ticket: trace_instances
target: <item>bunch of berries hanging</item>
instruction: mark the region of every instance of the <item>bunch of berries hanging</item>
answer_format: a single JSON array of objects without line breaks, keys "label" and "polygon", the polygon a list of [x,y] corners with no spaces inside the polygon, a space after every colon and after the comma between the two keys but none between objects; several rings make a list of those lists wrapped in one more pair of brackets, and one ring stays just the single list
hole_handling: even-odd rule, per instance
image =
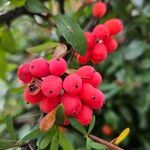
[{"label": "bunch of berries hanging", "polygon": [[90,66],[84,66],[80,68],[71,74],[66,74],[67,66],[66,61],[62,58],[56,58],[49,61],[45,60],[42,58],[38,58],[26,63],[21,65],[18,70],[18,77],[23,83],[27,85],[24,94],[24,98],[26,102],[33,104],[37,104],[42,112],[48,113],[57,107],[61,103],[64,107],[66,118],[64,125],[68,124],[67,117],[68,116],[74,117],[76,119],[83,125],[87,125],[91,123],[93,113],[93,109],[101,109],[104,103],[104,95],[101,90],[98,90],[98,86],[102,83],[102,78],[100,74],[94,70],[94,68]]},{"label": "bunch of berries hanging", "polygon": [[[92,32],[86,32],[84,33],[86,40],[87,45],[87,49],[85,55],[83,56],[79,54],[76,53],[77,61],[81,64],[83,65],[88,63],[90,61],[95,64],[97,64],[105,60],[106,60],[108,54],[113,52],[118,48],[118,44],[116,40],[113,36],[117,35],[121,30],[122,32],[123,26],[121,20],[116,18],[114,18],[107,20],[104,24],[100,24],[95,27]],[[94,18],[95,16],[98,20],[98,18],[102,18],[106,13],[107,9],[107,7],[106,3],[102,2],[98,2],[94,4],[92,10]]]}]

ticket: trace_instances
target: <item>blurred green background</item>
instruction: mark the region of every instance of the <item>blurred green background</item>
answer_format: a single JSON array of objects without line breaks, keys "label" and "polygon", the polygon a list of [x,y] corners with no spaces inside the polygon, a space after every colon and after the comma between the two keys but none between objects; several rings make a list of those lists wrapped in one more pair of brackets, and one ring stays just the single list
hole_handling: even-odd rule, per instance
[{"label": "blurred green background", "polygon": [[[123,32],[116,37],[118,40],[120,45],[116,53],[110,55],[106,61],[98,65],[93,66],[103,75],[104,82],[100,88],[103,90],[106,95],[106,103],[102,111],[95,112],[96,116],[96,124],[92,134],[94,134],[109,141],[117,137],[118,134],[127,127],[131,128],[131,132],[127,138],[121,143],[121,147],[132,150],[150,150],[150,67],[150,0],[106,0],[109,9],[107,15],[98,22],[103,22],[109,18],[117,17],[122,19],[125,27]],[[24,87],[17,78],[16,72],[19,65],[26,61],[39,56],[44,56],[49,59],[52,56],[48,53],[58,41],[58,35],[56,29],[44,22],[37,15],[35,18],[25,15],[24,15],[6,24],[0,23],[0,139],[10,139],[4,119],[7,114],[11,114],[13,118],[16,134],[19,139],[28,133],[40,115],[38,108],[25,104],[22,97]],[[81,0],[65,0],[65,9],[67,14],[77,19],[81,26],[84,27],[85,23],[92,17],[91,10],[91,5],[80,6],[82,2]],[[17,7],[20,7],[24,5],[25,0],[0,0],[0,15],[9,11]],[[77,150],[84,149],[85,142],[84,138],[80,135],[72,131],[67,133]],[[53,0],[48,0],[44,3],[54,14],[56,13],[55,9],[57,9],[57,2]],[[111,135],[106,135],[102,129],[104,125],[109,125],[112,131]],[[77,68],[78,66],[74,60],[71,64],[71,68]],[[48,48],[44,45],[48,42]],[[38,46],[42,44],[42,49]]]}]

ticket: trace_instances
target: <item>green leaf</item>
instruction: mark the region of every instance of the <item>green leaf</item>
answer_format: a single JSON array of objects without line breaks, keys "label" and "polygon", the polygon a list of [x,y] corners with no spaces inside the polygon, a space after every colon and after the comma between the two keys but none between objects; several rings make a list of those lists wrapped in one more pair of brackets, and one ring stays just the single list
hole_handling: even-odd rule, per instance
[{"label": "green leaf", "polygon": [[49,49],[50,52],[54,52],[54,51],[53,47],[54,48],[59,44],[57,43],[52,42],[49,42],[36,46],[29,48],[27,48],[27,51],[31,53],[38,53],[44,51],[48,51]]},{"label": "green leaf", "polygon": [[56,118],[55,123],[59,125],[62,125],[64,121],[64,114],[65,116],[64,112],[64,108],[62,104],[57,107]]},{"label": "green leaf", "polygon": [[54,127],[51,129],[50,130],[47,134],[43,139],[40,144],[40,148],[43,149],[45,149],[51,141],[53,136],[54,136],[55,132],[56,132],[56,128]]},{"label": "green leaf", "polygon": [[58,15],[57,18],[57,24],[58,28],[63,36],[70,45],[72,45],[73,48],[78,52],[83,55],[84,53],[85,55],[86,45],[86,41],[83,33],[78,23],[73,19],[66,15]]},{"label": "green leaf", "polygon": [[91,133],[92,130],[95,124],[95,116],[93,116],[93,118],[88,130],[88,134]]},{"label": "green leaf", "polygon": [[91,148],[97,150],[105,150],[108,148],[104,145],[100,144],[93,141],[89,138],[87,138],[86,144],[86,148],[87,150],[91,150]]},{"label": "green leaf", "polygon": [[107,147],[104,145],[97,143],[93,141],[91,141],[90,145],[91,143],[91,148],[98,150],[107,150]]},{"label": "green leaf", "polygon": [[91,146],[90,143],[91,145],[91,140],[88,138],[87,137],[86,144],[86,150],[91,150]]},{"label": "green leaf", "polygon": [[46,8],[44,4],[39,0],[27,0],[25,4],[25,8],[29,11],[35,13],[45,13],[49,12],[48,8]]},{"label": "green leaf", "polygon": [[8,131],[12,138],[13,139],[15,140],[16,138],[14,130],[13,121],[12,117],[10,117],[12,116],[8,114],[7,116],[6,114],[5,120],[7,128]]},{"label": "green leaf", "polygon": [[63,150],[74,150],[74,149],[70,143],[69,143],[64,134],[60,131],[59,132],[59,139],[60,145],[61,145]]},{"label": "green leaf", "polygon": [[56,134],[55,132],[55,136],[54,134],[50,147],[50,150],[58,150],[59,144],[59,136],[58,132]]},{"label": "green leaf", "polygon": [[70,124],[77,130],[83,134],[87,134],[86,130],[85,129],[78,121],[71,117],[68,117]]},{"label": "green leaf", "polygon": [[16,7],[20,7],[25,5],[25,1],[27,0],[11,0],[11,4],[15,6]]},{"label": "green leaf", "polygon": [[23,143],[13,140],[0,140],[0,150],[8,149],[14,147],[18,147]]},{"label": "green leaf", "polygon": [[41,129],[37,128],[35,129],[28,134],[24,137],[23,137],[21,141],[26,141],[34,139],[40,136],[44,136],[43,135],[47,133],[45,132],[43,132],[39,130]]},{"label": "green leaf", "polygon": [[147,44],[143,41],[135,40],[131,42],[124,50],[124,59],[127,60],[133,60],[137,58],[143,54],[145,49],[147,48]]},{"label": "green leaf", "polygon": [[2,38],[1,36],[1,40],[0,45],[2,45],[2,47],[8,51],[8,52],[13,53],[17,50],[17,46],[12,34],[11,31],[8,30],[4,32]]},{"label": "green leaf", "polygon": [[5,79],[6,79],[6,76],[8,63],[6,59],[5,49],[1,46],[3,45],[0,45],[0,57],[1,55],[0,60],[0,70],[1,74],[0,72],[0,78]]}]

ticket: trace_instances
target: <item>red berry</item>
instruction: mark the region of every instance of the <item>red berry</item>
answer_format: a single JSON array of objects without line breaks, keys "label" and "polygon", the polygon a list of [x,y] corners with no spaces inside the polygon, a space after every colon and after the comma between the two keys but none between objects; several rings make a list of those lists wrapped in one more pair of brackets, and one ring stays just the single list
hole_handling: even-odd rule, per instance
[{"label": "red berry", "polygon": [[72,74],[66,77],[63,82],[63,87],[66,93],[71,94],[69,95],[74,95],[79,93],[81,91],[82,85],[82,80],[80,76],[78,74],[74,73],[75,74]]},{"label": "red berry", "polygon": [[99,62],[104,61],[107,57],[107,51],[106,46],[102,43],[98,43],[94,48],[92,52],[92,58],[95,62]]},{"label": "red berry", "polygon": [[50,74],[49,69],[49,67],[47,61],[42,58],[39,58],[32,60],[30,64],[30,71],[33,76],[38,77],[44,77]]},{"label": "red berry", "polygon": [[60,98],[58,97],[54,99],[50,99],[46,97],[45,97],[40,101],[39,106],[41,111],[45,113],[48,113],[57,107],[60,103]]},{"label": "red berry", "polygon": [[18,71],[18,78],[24,82],[25,83],[29,83],[30,82],[32,78],[32,74],[30,73],[30,69],[29,68],[30,64],[29,63],[25,63],[25,64],[20,65]]},{"label": "red berry", "polygon": [[120,19],[114,18],[112,19],[111,19],[105,22],[105,24],[108,28],[110,33],[110,35],[115,35],[120,32],[123,28],[122,21]]},{"label": "red berry", "polygon": [[67,65],[66,61],[62,58],[56,58],[54,59],[49,62],[49,68],[52,75],[59,76],[63,74],[64,74],[67,69]]},{"label": "red berry", "polygon": [[94,109],[99,109],[103,106],[104,100],[105,99],[104,94],[99,90],[92,87],[94,86],[89,85],[91,84],[86,83],[84,85],[83,83],[82,89],[80,93],[80,96],[83,102],[91,108]]},{"label": "red berry", "polygon": [[96,44],[96,40],[92,33],[90,32],[85,32],[84,34],[86,39],[87,47],[87,49],[92,49],[95,44]]},{"label": "red berry", "polygon": [[105,125],[102,127],[102,131],[105,135],[109,136],[112,135],[113,131],[112,127],[108,126],[110,125]]},{"label": "red berry", "polygon": [[72,96],[67,94],[63,94],[61,98],[61,101],[64,107],[65,113],[66,115],[70,116],[74,116],[80,111],[81,107],[81,102],[78,96]]},{"label": "red berry", "polygon": [[100,2],[96,2],[98,3],[95,3],[92,9],[93,15],[94,16],[98,18],[102,18],[106,13],[107,9],[107,7],[106,3]]},{"label": "red berry", "polygon": [[35,104],[39,102],[40,102],[43,97],[43,95],[41,91],[39,92],[35,95],[31,95],[30,92],[29,88],[27,87],[24,92],[24,98],[28,103]]},{"label": "red berry", "polygon": [[96,72],[95,71],[94,78],[93,76],[92,81],[91,79],[89,83],[92,85],[92,86],[96,88],[97,87],[102,83],[102,77],[100,73]]},{"label": "red berry", "polygon": [[87,50],[85,56],[83,56],[79,54],[77,55],[77,59],[79,63],[83,65],[86,64],[87,64],[91,57],[91,50]]},{"label": "red berry", "polygon": [[111,37],[105,40],[104,41],[105,47],[106,45],[107,51],[108,53],[112,53],[113,52],[117,49],[118,45],[117,41]]},{"label": "red berry", "polygon": [[84,106],[82,104],[82,106],[79,112],[75,117],[82,125],[86,125],[90,124],[92,120],[92,116],[93,112],[92,109],[88,108],[90,107]]},{"label": "red berry", "polygon": [[98,25],[94,28],[93,33],[93,34],[97,39],[98,40],[103,40],[109,37],[109,30],[107,26],[102,24]]},{"label": "red berry", "polygon": [[89,66],[82,66],[84,67],[80,67],[76,72],[82,79],[83,82],[87,82],[93,78],[95,71],[93,67]]},{"label": "red berry", "polygon": [[49,98],[54,98],[58,96],[61,92],[62,88],[62,80],[61,78],[56,76],[51,75],[46,77],[45,77],[42,82],[41,89],[42,87],[42,91],[45,96]]}]

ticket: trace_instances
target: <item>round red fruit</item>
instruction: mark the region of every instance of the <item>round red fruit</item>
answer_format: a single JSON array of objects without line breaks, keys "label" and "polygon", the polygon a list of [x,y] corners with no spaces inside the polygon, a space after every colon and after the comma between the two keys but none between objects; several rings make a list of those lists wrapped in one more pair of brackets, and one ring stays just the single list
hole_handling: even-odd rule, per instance
[{"label": "round red fruit", "polygon": [[85,56],[83,56],[79,54],[77,55],[77,59],[78,63],[79,63],[83,65],[87,64],[91,57],[91,50],[87,50]]},{"label": "round red fruit", "polygon": [[31,95],[30,92],[29,88],[27,87],[24,92],[24,95],[23,96],[26,101],[27,102],[32,104],[36,104],[36,103],[40,102],[43,97],[43,95],[41,91],[39,92],[35,95]]},{"label": "round red fruit", "polygon": [[49,70],[49,66],[47,62],[47,61],[42,58],[38,58],[33,60],[32,60],[30,64],[30,70],[31,74],[35,77],[44,77],[50,74]]},{"label": "round red fruit", "polygon": [[80,93],[81,100],[87,105],[91,108],[94,109],[98,109],[102,108],[104,101],[105,98],[103,93],[99,90],[95,88],[93,88],[93,86],[87,83],[85,83],[82,88],[81,92]]},{"label": "round red fruit", "polygon": [[18,72],[18,78],[24,82],[25,83],[29,83],[30,82],[32,78],[32,74],[30,72],[30,68],[29,70],[30,63],[26,63],[21,65],[20,64],[17,74]]},{"label": "round red fruit", "polygon": [[50,99],[46,97],[45,97],[40,101],[39,106],[41,111],[45,113],[48,113],[57,107],[60,103],[60,98],[59,97],[52,99]]},{"label": "round red fruit", "polygon": [[92,85],[92,86],[96,88],[97,87],[102,83],[102,77],[100,73],[99,72],[95,72],[94,77],[93,76],[92,81],[91,79],[89,83]]},{"label": "round red fruit", "polygon": [[67,69],[67,65],[66,61],[62,58],[56,58],[52,60],[49,62],[49,69],[52,75],[59,76],[63,74],[64,74]]},{"label": "round red fruit", "polygon": [[82,85],[82,80],[80,76],[78,74],[74,73],[75,74],[72,74],[66,77],[63,82],[63,87],[66,93],[71,94],[69,95],[74,95],[79,93],[81,91]]},{"label": "round red fruit", "polygon": [[110,35],[115,35],[120,32],[123,28],[122,21],[120,19],[114,18],[112,19],[111,19],[105,22],[105,24],[108,28],[110,33]]},{"label": "round red fruit", "polygon": [[92,49],[95,44],[96,44],[96,40],[92,33],[90,32],[85,32],[84,34],[86,39],[87,47],[87,49]]},{"label": "round red fruit", "polygon": [[107,7],[106,3],[100,2],[96,2],[98,3],[95,3],[92,9],[93,15],[94,16],[98,18],[102,18],[106,13],[107,9]]},{"label": "round red fruit", "polygon": [[93,67],[89,66],[82,66],[84,67],[80,67],[76,72],[81,78],[83,82],[89,82],[89,80],[91,80],[93,78],[95,71]]},{"label": "round red fruit", "polygon": [[102,131],[105,135],[109,136],[112,135],[113,131],[112,127],[108,126],[110,125],[105,125],[102,127]]},{"label": "round red fruit", "polygon": [[65,114],[69,116],[73,116],[78,115],[76,114],[80,111],[81,107],[81,102],[78,96],[72,96],[65,93],[65,94],[62,95],[61,100],[62,103],[64,107],[65,113]]},{"label": "round red fruit", "polygon": [[110,53],[114,52],[118,47],[118,44],[116,40],[111,37],[109,38],[105,40],[104,39],[104,43],[107,49],[107,52]]},{"label": "round red fruit", "polygon": [[107,51],[106,46],[102,43],[98,43],[94,48],[92,52],[92,58],[95,62],[99,62],[104,61],[107,57]]},{"label": "round red fruit", "polygon": [[51,75],[46,77],[45,77],[42,82],[41,89],[42,87],[42,91],[45,96],[49,98],[54,98],[58,96],[61,92],[62,88],[62,80],[61,78],[56,76]]},{"label": "round red fruit", "polygon": [[97,40],[103,40],[108,38],[109,36],[109,30],[107,26],[102,24],[98,25],[94,28],[93,33],[93,34]]},{"label": "round red fruit", "polygon": [[81,109],[77,115],[74,117],[83,125],[89,125],[90,124],[92,120],[92,116],[93,112],[92,109],[88,108],[90,107],[84,106],[82,105]]}]

